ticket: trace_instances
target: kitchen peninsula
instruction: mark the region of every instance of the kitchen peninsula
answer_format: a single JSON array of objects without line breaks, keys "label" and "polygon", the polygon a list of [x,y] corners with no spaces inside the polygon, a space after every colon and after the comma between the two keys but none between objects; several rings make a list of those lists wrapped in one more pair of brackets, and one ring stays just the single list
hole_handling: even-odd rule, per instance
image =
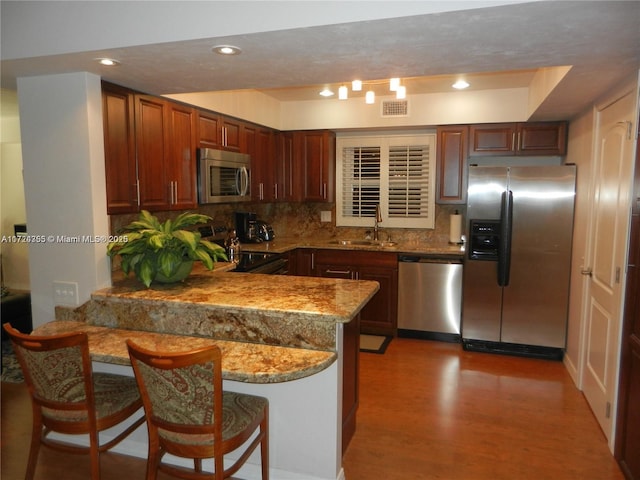
[{"label": "kitchen peninsula", "polygon": [[[193,348],[209,341],[220,344],[223,354],[224,389],[264,396],[270,400],[270,462],[272,479],[333,480],[345,478],[342,468],[342,452],[355,428],[355,412],[357,408],[357,388],[359,312],[378,290],[378,282],[322,278],[279,276],[225,272],[225,265],[220,265],[212,273],[199,267],[182,284],[153,286],[148,290],[132,278],[117,279],[111,287],[94,292],[89,302],[74,309],[56,308],[57,321],[38,327],[35,333],[51,331],[57,323],[60,328],[85,329],[97,339],[92,350],[95,370],[132,374],[123,347],[124,338],[134,338],[171,349],[178,342],[185,342]],[[122,453],[146,458],[146,432],[143,426],[119,447]],[[256,456],[243,470],[243,478],[259,478],[259,460]]]}]

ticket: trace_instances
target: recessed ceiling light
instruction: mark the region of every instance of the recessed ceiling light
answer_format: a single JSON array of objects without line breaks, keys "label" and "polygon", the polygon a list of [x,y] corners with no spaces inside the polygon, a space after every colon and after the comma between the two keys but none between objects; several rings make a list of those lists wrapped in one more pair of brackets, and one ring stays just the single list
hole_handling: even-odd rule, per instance
[{"label": "recessed ceiling light", "polygon": [[324,88],[319,94],[324,97],[329,97],[334,95],[334,92],[332,91],[328,88]]},{"label": "recessed ceiling light", "polygon": [[470,85],[470,84],[463,80],[457,80],[452,86],[453,88],[458,89],[464,89],[469,87]]},{"label": "recessed ceiling light", "polygon": [[98,61],[101,65],[106,66],[116,66],[120,65],[120,62],[114,59],[108,58],[97,58],[96,61]]},{"label": "recessed ceiling light", "polygon": [[243,51],[238,47],[230,45],[219,45],[213,47],[212,50],[217,53],[223,55],[237,55],[241,53]]}]

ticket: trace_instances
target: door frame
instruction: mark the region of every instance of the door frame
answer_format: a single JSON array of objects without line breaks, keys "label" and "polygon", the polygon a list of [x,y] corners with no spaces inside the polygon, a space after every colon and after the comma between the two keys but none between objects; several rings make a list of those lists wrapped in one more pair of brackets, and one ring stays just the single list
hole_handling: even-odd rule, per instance
[{"label": "door frame", "polygon": [[[587,236],[585,244],[584,268],[590,268],[594,254],[593,250],[594,206],[593,197],[597,186],[596,163],[597,157],[600,153],[600,134],[601,130],[600,121],[601,112],[627,95],[634,95],[634,120],[638,119],[638,80],[634,80],[615,90],[606,98],[594,105],[593,125],[592,176],[589,187],[591,198],[588,215]],[[612,387],[613,391],[611,396],[612,400],[610,415],[612,420],[610,433],[604,432],[611,452],[614,452],[616,433],[616,424],[619,389],[620,357],[622,341],[622,326],[626,285],[626,274],[621,274],[620,296],[617,300],[619,304],[619,312],[615,343],[616,351],[612,353],[611,358],[615,359],[613,367],[614,371],[612,377],[616,379]],[[586,280],[583,284],[580,317],[581,317],[577,385],[579,389],[583,390],[583,382],[585,374],[588,336],[588,325],[587,318],[591,294],[591,282]],[[625,257],[621,266],[626,270],[629,253],[630,214],[627,219],[624,235],[626,243],[624,250]],[[633,187],[633,175],[630,174],[628,190],[629,194],[629,214],[632,199]],[[634,140],[635,144],[631,154],[632,174],[637,144],[637,134]]]}]

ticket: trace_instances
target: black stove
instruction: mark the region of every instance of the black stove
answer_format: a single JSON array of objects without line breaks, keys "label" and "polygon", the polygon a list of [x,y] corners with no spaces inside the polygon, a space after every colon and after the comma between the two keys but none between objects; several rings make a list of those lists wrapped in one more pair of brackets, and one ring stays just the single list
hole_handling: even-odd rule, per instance
[{"label": "black stove", "polygon": [[[276,274],[286,274],[288,262],[284,256],[277,253],[255,252],[241,250],[240,256],[236,267],[232,272]],[[212,223],[195,226],[196,230],[201,234],[202,238],[218,244],[224,247],[225,241],[229,233],[228,228],[224,225]],[[245,243],[244,247],[247,247]]]}]

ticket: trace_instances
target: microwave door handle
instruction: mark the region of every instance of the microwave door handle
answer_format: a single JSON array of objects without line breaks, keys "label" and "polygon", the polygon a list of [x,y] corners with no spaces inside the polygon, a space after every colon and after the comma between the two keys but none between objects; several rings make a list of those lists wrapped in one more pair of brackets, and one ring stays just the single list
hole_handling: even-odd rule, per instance
[{"label": "microwave door handle", "polygon": [[237,185],[239,191],[242,196],[246,196],[248,192],[249,184],[249,179],[247,167],[243,167],[238,170]]}]

